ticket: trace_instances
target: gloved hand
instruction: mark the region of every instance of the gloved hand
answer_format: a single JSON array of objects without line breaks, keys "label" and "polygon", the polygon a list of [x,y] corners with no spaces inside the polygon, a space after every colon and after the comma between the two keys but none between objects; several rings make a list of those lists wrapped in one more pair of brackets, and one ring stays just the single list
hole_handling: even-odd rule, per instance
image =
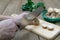
[{"label": "gloved hand", "polygon": [[32,22],[28,20],[24,17],[30,13],[28,12],[24,12],[19,15],[14,17],[13,19],[17,25],[18,25],[20,29],[24,28],[25,26],[31,23]]},{"label": "gloved hand", "polygon": [[31,21],[25,20],[24,17],[25,16],[29,14],[29,12],[24,12],[19,15],[14,17],[10,16],[5,16],[1,15],[0,18],[0,20],[10,19],[14,19],[13,20],[16,24],[17,26],[18,24],[19,29],[21,29],[25,27],[26,25],[30,24]]}]

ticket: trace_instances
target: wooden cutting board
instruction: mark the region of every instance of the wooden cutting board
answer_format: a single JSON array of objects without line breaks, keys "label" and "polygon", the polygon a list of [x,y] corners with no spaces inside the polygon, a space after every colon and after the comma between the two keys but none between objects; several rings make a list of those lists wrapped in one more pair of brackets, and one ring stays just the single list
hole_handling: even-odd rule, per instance
[{"label": "wooden cutting board", "polygon": [[[33,32],[47,39],[52,39],[56,38],[56,37],[60,32],[60,27],[54,24],[44,21],[40,19],[38,19],[40,24],[39,26],[29,25],[26,26],[25,29]],[[51,31],[47,29],[45,29],[40,25],[43,24],[44,24],[48,26],[52,25],[53,28],[54,26],[54,30]]]}]

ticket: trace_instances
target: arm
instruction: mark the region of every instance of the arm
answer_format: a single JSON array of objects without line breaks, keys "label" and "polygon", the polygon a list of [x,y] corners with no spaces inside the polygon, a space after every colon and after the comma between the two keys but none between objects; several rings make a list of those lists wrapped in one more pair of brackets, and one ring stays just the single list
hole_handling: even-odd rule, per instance
[{"label": "arm", "polygon": [[0,22],[0,40],[10,40],[14,38],[12,37],[14,37],[17,30],[18,29],[16,25],[12,19],[6,19],[8,20],[4,20]]}]

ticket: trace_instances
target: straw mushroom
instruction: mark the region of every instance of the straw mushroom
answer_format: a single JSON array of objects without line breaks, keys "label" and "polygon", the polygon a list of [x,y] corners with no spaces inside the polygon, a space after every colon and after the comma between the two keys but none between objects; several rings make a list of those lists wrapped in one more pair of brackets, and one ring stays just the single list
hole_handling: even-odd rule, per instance
[{"label": "straw mushroom", "polygon": [[41,25],[45,30],[47,27],[47,25],[45,24],[41,24]]},{"label": "straw mushroom", "polygon": [[46,28],[50,31],[54,30],[54,29],[53,25],[50,25]]},{"label": "straw mushroom", "polygon": [[48,12],[50,13],[53,12],[53,8],[49,7],[51,8],[48,8]]}]

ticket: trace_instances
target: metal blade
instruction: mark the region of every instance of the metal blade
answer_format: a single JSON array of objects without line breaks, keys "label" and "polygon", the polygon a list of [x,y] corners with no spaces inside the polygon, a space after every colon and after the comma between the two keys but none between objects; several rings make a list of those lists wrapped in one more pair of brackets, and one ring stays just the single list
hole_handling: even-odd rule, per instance
[{"label": "metal blade", "polygon": [[35,10],[37,11],[34,11],[27,15],[26,18],[28,20],[33,20],[41,14],[42,11],[43,13],[44,9],[43,7],[40,7]]}]

